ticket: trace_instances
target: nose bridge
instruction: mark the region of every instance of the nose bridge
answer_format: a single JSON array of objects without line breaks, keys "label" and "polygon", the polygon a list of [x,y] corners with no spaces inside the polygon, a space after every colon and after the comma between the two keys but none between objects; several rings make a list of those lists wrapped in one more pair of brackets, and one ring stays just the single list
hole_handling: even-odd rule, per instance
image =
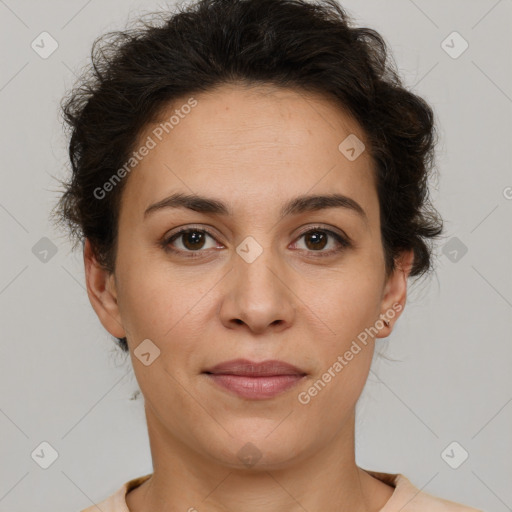
[{"label": "nose bridge", "polygon": [[237,290],[240,285],[243,291],[254,295],[274,293],[278,291],[275,281],[276,280],[275,273],[269,270],[279,266],[278,259],[270,246],[266,246],[265,249],[256,242],[251,240],[246,240],[237,247],[237,256],[235,259],[235,274],[239,280],[237,284]]},{"label": "nose bridge", "polygon": [[[270,244],[262,244],[254,237],[248,236],[236,248],[236,254],[233,254],[233,268],[229,278],[229,294],[223,309],[224,321],[238,324],[241,320],[252,329],[260,331],[271,325],[287,325],[292,321],[294,312],[293,296],[284,284],[285,267],[279,256],[279,251],[274,249]],[[270,239],[262,235],[258,238],[261,241]]]},{"label": "nose bridge", "polygon": [[[235,270],[237,294],[240,298],[243,296],[251,300],[250,302],[258,301],[258,298],[269,300],[275,299],[275,295],[280,293],[279,287],[279,283],[276,283],[276,275],[271,270],[275,267],[279,267],[279,259],[272,247],[268,242],[264,246],[257,241],[254,237],[250,236],[245,238],[236,248],[235,266]],[[258,238],[262,240],[263,236]]]}]

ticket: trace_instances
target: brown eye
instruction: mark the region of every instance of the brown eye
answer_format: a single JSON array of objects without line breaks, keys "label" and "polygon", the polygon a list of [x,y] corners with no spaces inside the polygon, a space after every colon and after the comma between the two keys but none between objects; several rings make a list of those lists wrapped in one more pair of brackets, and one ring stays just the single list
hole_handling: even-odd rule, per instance
[{"label": "brown eye", "polygon": [[[171,236],[163,242],[164,247],[174,252],[189,253],[200,253],[202,249],[216,248],[215,240],[212,235],[207,232],[206,230],[193,228],[188,228],[180,231]],[[212,240],[211,245],[207,247],[208,238]]]},{"label": "brown eye", "polygon": [[[330,256],[340,252],[345,249],[353,246],[350,240],[331,230],[317,227],[303,233],[302,233],[297,240],[302,240],[305,247],[294,247],[297,248],[302,249],[316,256]],[[300,243],[298,242],[294,242],[296,246]]]},{"label": "brown eye", "polygon": [[320,250],[324,248],[327,244],[328,238],[325,233],[323,233],[320,231],[310,231],[304,235],[308,249],[315,250]]},{"label": "brown eye", "polygon": [[182,238],[182,242],[185,247],[190,250],[195,250],[200,249],[203,247],[205,239],[205,233],[197,231],[188,231],[181,234]]}]

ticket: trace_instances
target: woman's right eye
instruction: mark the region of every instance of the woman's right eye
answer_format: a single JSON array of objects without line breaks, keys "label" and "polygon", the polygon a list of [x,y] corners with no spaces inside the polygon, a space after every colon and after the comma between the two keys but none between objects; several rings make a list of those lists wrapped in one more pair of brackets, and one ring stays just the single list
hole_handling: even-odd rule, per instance
[{"label": "woman's right eye", "polygon": [[[189,253],[197,253],[204,249],[217,248],[214,237],[207,230],[194,228],[186,228],[175,233],[164,241],[164,246],[174,252]],[[208,237],[214,241],[213,245],[204,247]],[[195,257],[197,254],[190,254],[189,256]]]}]

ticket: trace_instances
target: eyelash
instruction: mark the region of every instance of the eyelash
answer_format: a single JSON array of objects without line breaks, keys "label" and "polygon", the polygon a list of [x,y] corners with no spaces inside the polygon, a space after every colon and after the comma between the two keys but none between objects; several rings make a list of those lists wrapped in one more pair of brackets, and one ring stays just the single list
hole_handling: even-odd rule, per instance
[{"label": "eyelash", "polygon": [[[183,255],[184,252],[186,258],[193,258],[202,257],[201,253],[205,251],[201,249],[195,251],[185,251],[173,248],[171,244],[182,235],[192,232],[205,233],[215,239],[215,235],[205,228],[187,227],[164,239],[161,244],[164,249],[173,253]],[[331,256],[353,246],[352,242],[335,232],[320,226],[313,226],[299,235],[297,240],[310,233],[318,231],[321,232],[326,233],[334,238],[341,247],[327,251],[315,251],[311,250],[306,252],[316,253],[314,257],[324,257]]]}]

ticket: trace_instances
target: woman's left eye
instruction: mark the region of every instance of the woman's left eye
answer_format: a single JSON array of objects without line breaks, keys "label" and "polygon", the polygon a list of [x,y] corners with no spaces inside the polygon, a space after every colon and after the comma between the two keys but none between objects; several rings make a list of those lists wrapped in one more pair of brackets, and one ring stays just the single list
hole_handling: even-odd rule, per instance
[{"label": "woman's left eye", "polygon": [[[167,238],[162,243],[163,247],[175,253],[189,253],[186,257],[199,257],[202,249],[218,248],[214,236],[206,230],[197,228],[187,228],[179,231]],[[314,256],[329,256],[351,246],[350,241],[333,231],[323,228],[313,228],[299,235],[298,240],[304,239],[305,248],[295,247],[293,248],[318,253]],[[208,247],[206,242],[209,237],[214,243]],[[330,245],[334,247],[323,250]],[[296,241],[293,245],[297,245]]]},{"label": "woman's left eye", "polygon": [[[351,246],[351,244],[348,240],[337,233],[324,228],[313,228],[301,234],[297,240],[304,239],[305,250],[320,253],[314,256],[329,256]],[[327,250],[323,250],[329,245],[329,238],[335,241],[330,245],[334,247]]]}]

